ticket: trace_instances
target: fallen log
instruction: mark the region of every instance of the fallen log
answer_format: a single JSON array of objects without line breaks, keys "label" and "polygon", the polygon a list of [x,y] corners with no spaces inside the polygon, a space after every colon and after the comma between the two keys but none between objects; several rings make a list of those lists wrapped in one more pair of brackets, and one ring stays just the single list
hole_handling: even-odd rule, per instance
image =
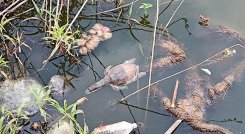
[{"label": "fallen log", "polygon": [[233,72],[232,74],[231,74],[226,77],[220,82],[216,84],[212,87],[208,88],[208,94],[210,98],[210,99],[214,99],[214,97],[222,94],[223,93],[227,92],[228,88],[231,86],[235,79],[234,74]]},{"label": "fallen log", "polygon": [[227,91],[229,88],[233,83],[236,79],[238,79],[243,72],[245,68],[245,59],[243,59],[236,67],[232,68],[230,72],[232,72],[227,76],[220,82],[211,87],[208,88],[208,94],[210,99],[215,99],[215,97],[227,92]]},{"label": "fallen log", "polygon": [[205,97],[204,90],[201,86],[200,83],[201,80],[196,73],[190,73],[186,78],[187,87],[189,91],[186,95],[187,96],[183,99],[177,101],[177,105],[175,107],[171,107],[171,102],[169,98],[165,97],[163,97],[162,102],[163,106],[179,120],[183,120],[184,121],[190,126],[194,129],[203,132],[213,132],[227,134],[233,134],[229,130],[220,126],[214,124],[210,124],[206,123],[204,117],[205,109],[207,101],[207,98]]}]

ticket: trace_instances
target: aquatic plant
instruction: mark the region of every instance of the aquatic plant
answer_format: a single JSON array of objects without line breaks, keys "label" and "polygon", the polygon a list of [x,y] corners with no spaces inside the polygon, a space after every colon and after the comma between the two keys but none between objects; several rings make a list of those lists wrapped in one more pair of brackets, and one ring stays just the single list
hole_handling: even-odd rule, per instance
[{"label": "aquatic plant", "polygon": [[2,54],[0,57],[0,67],[7,67],[7,65],[9,62],[5,60],[5,57],[4,59]]},{"label": "aquatic plant", "polygon": [[10,110],[12,111],[7,110],[5,105],[3,105],[1,106],[1,110],[0,127],[0,133],[3,134],[7,134],[7,133],[11,134],[15,134],[17,132],[21,131],[21,130],[24,125],[25,124],[29,122],[29,117],[28,117],[24,114],[23,114],[21,109],[23,108],[21,107],[16,110]]},{"label": "aquatic plant", "polygon": [[[47,31],[48,35],[47,33],[48,36],[44,37],[43,39],[47,41],[53,41],[55,44],[55,48],[59,48],[60,52],[68,52],[68,54],[70,50],[75,43],[76,42],[75,35],[79,33],[79,31],[71,32],[72,31],[66,32],[65,33],[67,26],[68,28],[68,24],[62,25],[64,26],[59,26],[58,22],[57,24],[56,22],[55,25],[51,27],[51,30]],[[50,53],[53,55],[54,52]],[[52,42],[51,43],[52,45]]]},{"label": "aquatic plant", "polygon": [[71,120],[74,124],[75,126],[75,130],[80,133],[83,134],[87,134],[88,132],[88,130],[86,124],[84,124],[84,128],[81,127],[79,123],[78,123],[76,119],[76,115],[80,114],[84,114],[83,110],[81,110],[77,109],[77,105],[80,105],[76,102],[69,105],[67,104],[67,100],[64,100],[63,105],[63,107],[59,105],[59,103],[55,100],[51,98],[50,98],[45,99],[49,102],[49,106],[50,105],[57,109],[59,113],[61,113],[63,115],[60,119],[59,121],[62,121],[63,119],[67,119]]},{"label": "aquatic plant", "polygon": [[81,134],[87,134],[88,132],[88,128],[86,124],[87,123],[84,123],[84,127],[82,128],[76,119],[76,116],[79,114],[84,114],[83,110],[77,109],[77,106],[83,104],[83,103],[88,100],[86,98],[82,98],[80,99],[76,102],[69,105],[67,104],[67,100],[64,100],[63,105],[62,107],[55,99],[51,98],[50,94],[51,90],[47,89],[47,87],[45,87],[41,90],[39,91],[33,90],[31,87],[30,89],[33,94],[35,97],[35,102],[31,102],[34,103],[36,103],[38,106],[40,111],[40,115],[43,117],[45,122],[47,121],[47,117],[50,117],[50,115],[46,112],[44,108],[44,104],[49,105],[53,107],[60,113],[63,115],[59,120],[60,121],[67,119],[71,120],[73,125],[70,126],[76,128],[73,130],[75,130]]},{"label": "aquatic plant", "polygon": [[150,3],[141,3],[141,6],[140,4],[139,9],[143,9],[144,10],[144,14],[149,14],[147,12],[149,8],[153,7],[154,6]]}]

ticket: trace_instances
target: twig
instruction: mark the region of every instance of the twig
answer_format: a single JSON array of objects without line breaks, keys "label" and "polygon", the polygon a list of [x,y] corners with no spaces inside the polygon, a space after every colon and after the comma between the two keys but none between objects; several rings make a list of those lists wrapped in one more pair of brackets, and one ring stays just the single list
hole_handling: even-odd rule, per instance
[{"label": "twig", "polygon": [[73,19],[72,21],[66,30],[65,34],[68,32],[72,25],[80,14],[84,7],[88,1],[89,0],[85,0],[82,6],[79,10],[76,15]]},{"label": "twig", "polygon": [[[158,21],[159,7],[159,0],[157,0],[156,11],[156,18],[154,27],[153,38],[152,47],[151,54],[151,58],[150,69],[149,74],[148,85],[147,100],[146,105],[146,109],[148,109],[149,102],[150,90],[151,79],[152,73],[152,67],[154,55],[154,51],[156,39],[156,33]],[[145,114],[145,121],[147,116],[147,111]]]},{"label": "twig", "polygon": [[12,12],[17,9],[17,8],[29,0],[25,0],[23,1],[17,5],[7,12],[7,13]]},{"label": "twig", "polygon": [[169,3],[176,1],[174,2],[177,2],[180,0],[172,0],[174,1],[169,0],[171,1],[164,2],[158,5],[170,4]]},{"label": "twig", "polygon": [[171,107],[174,108],[175,106],[176,101],[177,97],[177,94],[179,82],[177,78],[175,86],[173,93],[172,102],[171,103]]},{"label": "twig", "polygon": [[179,119],[175,121],[175,123],[163,134],[172,134],[173,131],[179,126],[182,121],[183,120]]},{"label": "twig", "polygon": [[145,89],[150,86],[158,83],[165,80],[175,76],[179,74],[183,73],[191,69],[193,69],[207,62],[213,58],[219,55],[219,54],[223,54],[221,53],[226,49],[230,49],[238,46],[244,48],[245,50],[245,47],[243,45],[239,44],[236,44],[232,46],[224,49],[210,57],[206,59],[201,62],[190,67],[185,69],[173,74],[158,80],[152,83],[151,84],[144,87],[132,93],[118,101],[117,103],[123,101],[137,93]]},{"label": "twig", "polygon": [[67,0],[67,23],[69,23],[69,14],[70,8],[69,10],[70,6],[70,0]]},{"label": "twig", "polygon": [[105,13],[117,10],[122,8],[125,7],[129,6],[139,1],[140,0],[135,0],[130,3],[120,6],[119,7],[108,10],[101,12],[99,12],[94,14],[90,14],[89,16],[102,14]]},{"label": "twig", "polygon": [[21,0],[18,0],[16,1],[9,6],[4,10],[0,12],[0,16],[4,14],[6,12],[16,4]]},{"label": "twig", "polygon": [[[171,103],[171,107],[174,108],[175,106],[177,96],[177,92],[179,83],[178,78],[176,81],[175,88],[173,94],[172,102]],[[173,131],[179,126],[182,121],[183,120],[180,119],[176,120],[174,124],[164,133],[166,134],[172,134]]]},{"label": "twig", "polygon": [[173,18],[175,14],[178,10],[184,1],[184,0],[181,1],[181,2],[172,15],[169,20],[165,27],[166,29]]}]

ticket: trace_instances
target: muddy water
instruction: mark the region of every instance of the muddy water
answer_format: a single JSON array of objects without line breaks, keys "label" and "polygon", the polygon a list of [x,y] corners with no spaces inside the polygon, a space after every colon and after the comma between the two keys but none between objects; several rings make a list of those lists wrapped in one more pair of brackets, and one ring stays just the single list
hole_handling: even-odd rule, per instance
[{"label": "muddy water", "polygon": [[[178,22],[170,27],[169,31],[176,39],[182,43],[188,59],[183,63],[164,68],[152,73],[152,82],[182,70],[202,61],[225,48],[241,42],[235,39],[229,39],[212,34],[205,35],[200,34],[203,30],[198,23],[200,14],[209,17],[210,21],[210,26],[225,25],[238,31],[245,36],[245,20],[244,16],[245,10],[243,6],[245,2],[242,0],[229,1],[229,0],[218,1],[208,0],[203,1],[199,0],[186,0],[175,15],[173,21],[183,17],[188,19],[190,36],[184,26],[183,21]],[[86,122],[90,130],[102,124],[109,124],[121,121],[136,122],[141,122],[145,124],[140,129],[140,133],[151,134],[162,134],[177,120],[173,117],[159,114],[160,113],[170,115],[162,106],[157,96],[150,95],[148,109],[159,113],[148,112],[145,120],[146,111],[141,109],[113,103],[125,96],[137,90],[137,82],[130,84],[129,89],[121,91],[122,93],[114,91],[111,87],[106,87],[90,95],[85,95],[84,93],[87,87],[100,78],[87,66],[81,63],[82,68],[74,66],[70,71],[78,76],[70,81],[76,89],[72,89],[63,97],[71,103],[82,97],[86,96],[89,101],[81,108],[85,111]],[[140,28],[132,31],[137,40],[130,34],[127,23],[121,23],[120,18],[118,23],[114,22],[110,22],[98,19],[97,22],[109,27],[113,32],[113,37],[109,40],[101,42],[99,47],[89,56],[83,56],[81,61],[88,63],[92,68],[100,77],[104,77],[104,66],[115,65],[132,58],[136,58],[136,62],[142,71],[146,70],[146,67],[149,62],[148,58],[150,54],[153,33],[146,30],[154,30],[143,26],[132,25],[132,28]],[[245,133],[245,128],[243,123],[245,120],[245,108],[243,105],[245,92],[243,84],[245,77],[240,77],[230,88],[229,92],[225,95],[223,99],[218,100],[206,110],[206,120],[219,125],[229,129],[235,133]],[[200,76],[214,84],[220,81],[229,70],[244,57],[244,50],[236,47],[237,54],[229,59],[218,63],[203,67],[211,69],[212,75],[208,76],[204,73],[199,71]],[[48,54],[50,53],[50,49],[44,47],[40,44],[36,45],[39,40],[40,34],[31,38],[27,39],[27,43],[31,44],[33,51],[28,53],[29,59],[36,68],[42,68],[41,62],[46,59]],[[184,98],[185,92],[189,92],[185,88],[184,73],[159,83],[158,88],[166,95],[171,96],[172,90],[175,84],[175,80],[178,78],[180,82],[179,93],[179,98]],[[64,74],[64,70],[59,69],[50,63],[43,70],[39,72],[45,83],[47,83],[50,77],[56,74]],[[146,90],[128,98],[128,103],[137,107],[146,108]],[[173,2],[166,11],[159,18],[158,26],[165,26],[170,17],[180,2]],[[183,122],[174,133],[179,134],[189,133],[193,134],[200,133],[191,128]],[[140,21],[140,15],[143,16],[143,11],[139,9],[139,2],[134,5],[132,17]],[[148,9],[149,16],[148,20],[152,26],[154,22],[155,8]],[[139,88],[146,86],[148,82],[148,75],[138,80]],[[102,11],[110,9],[113,5],[107,5],[103,2],[100,6]],[[51,61],[56,65],[65,61],[63,57]],[[82,20],[81,25],[86,26],[90,21],[93,25],[95,20]],[[155,58],[162,56],[164,51],[155,50]],[[168,5],[161,2],[160,12]],[[39,79],[35,71],[31,70],[31,75]],[[96,11],[88,7],[86,12],[93,13]],[[66,70],[69,70],[69,62],[66,61]],[[157,35],[157,43],[159,43],[161,36]],[[125,19],[129,13],[125,13],[124,15]],[[235,121],[227,121],[235,119]]]}]

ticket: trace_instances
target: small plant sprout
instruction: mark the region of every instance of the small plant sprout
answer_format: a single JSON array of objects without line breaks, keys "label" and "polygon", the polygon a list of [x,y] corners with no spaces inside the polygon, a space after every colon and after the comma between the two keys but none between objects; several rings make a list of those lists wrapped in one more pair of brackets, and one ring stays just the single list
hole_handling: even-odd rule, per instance
[{"label": "small plant sprout", "polygon": [[141,6],[140,4],[139,9],[143,9],[144,10],[144,14],[148,14],[147,11],[147,10],[152,7],[154,6],[150,3],[141,3]]},{"label": "small plant sprout", "polygon": [[5,57],[4,59],[2,54],[0,57],[0,67],[9,67],[7,65],[8,63],[9,62],[5,60]]}]

